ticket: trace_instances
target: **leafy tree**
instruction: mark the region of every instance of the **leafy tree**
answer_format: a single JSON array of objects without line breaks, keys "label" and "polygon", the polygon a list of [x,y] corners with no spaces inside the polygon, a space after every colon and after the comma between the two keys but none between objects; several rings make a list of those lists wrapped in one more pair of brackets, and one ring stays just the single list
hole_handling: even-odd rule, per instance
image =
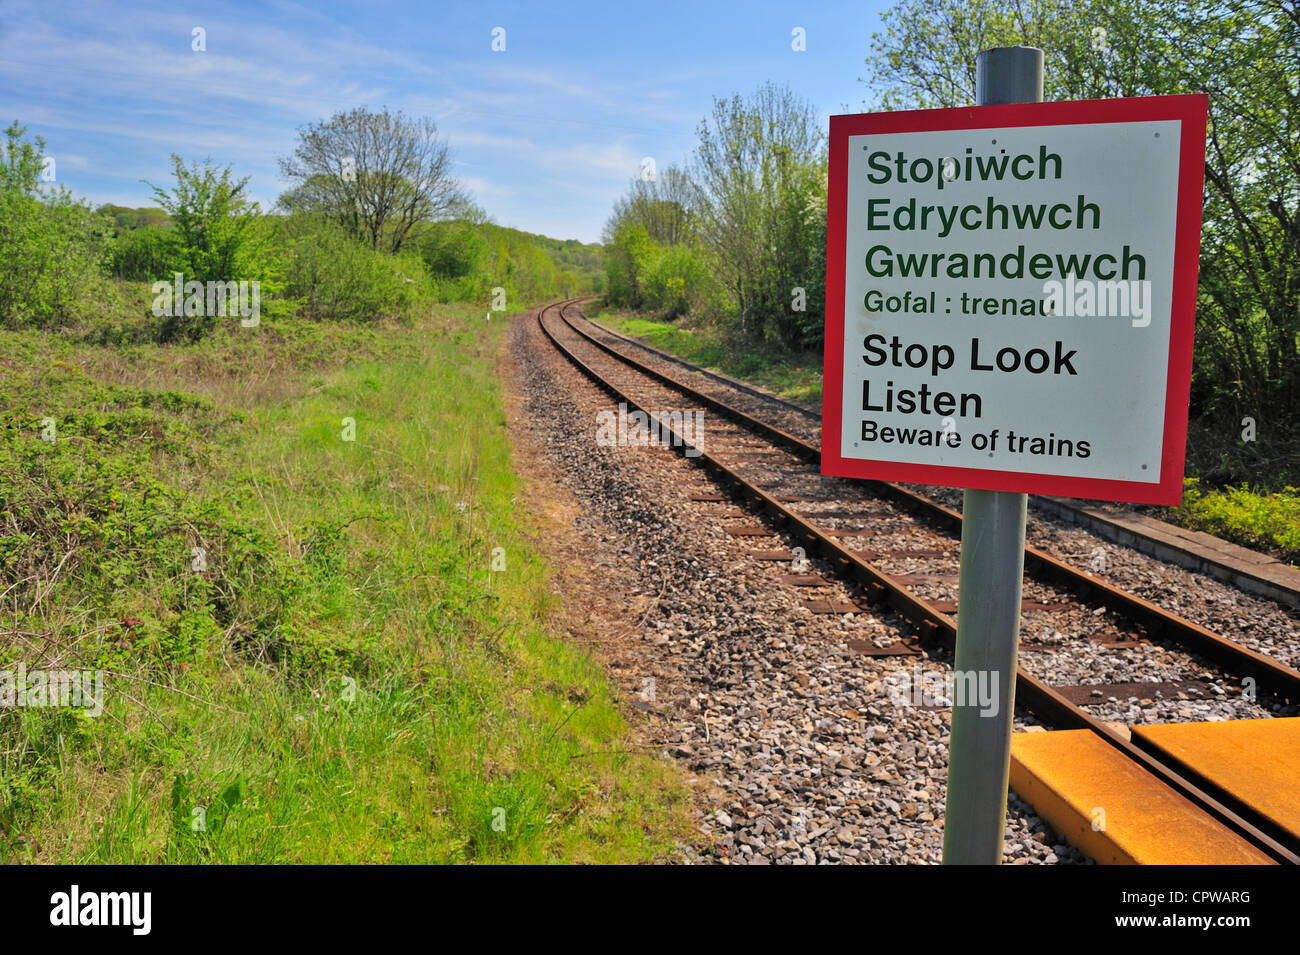
[{"label": "leafy tree", "polygon": [[612,247],[606,251],[606,259],[608,296],[611,302],[635,308],[644,304],[644,285],[646,275],[653,263],[657,250],[644,225],[629,221],[618,228],[612,237]]},{"label": "leafy tree", "polygon": [[25,140],[26,128],[15,121],[3,132],[6,138],[4,159],[0,168],[0,323],[11,326],[30,324],[45,325],[74,318],[77,311],[88,306],[98,285],[98,265],[108,224],[85,203],[75,201],[64,187],[44,188],[41,178],[46,144],[41,137]]},{"label": "leafy tree", "polygon": [[1198,397],[1207,410],[1239,416],[1265,413],[1284,420],[1300,412],[1300,114],[1300,4],[1283,0],[1264,0],[1252,3],[1168,5],[1168,16],[1179,16],[1167,37],[1163,62],[1176,85],[1209,92],[1211,106],[1207,147],[1198,323]]},{"label": "leafy tree", "polygon": [[716,99],[712,115],[701,123],[690,175],[695,185],[698,234],[711,255],[716,276],[736,304],[741,330],[760,339],[771,322],[780,337],[790,340],[788,313],[794,287],[816,284],[817,276],[807,270],[813,252],[806,248],[792,248],[786,243],[807,241],[817,228],[808,222],[818,190],[824,190],[825,138],[813,107],[784,87],[766,83],[748,98]]},{"label": "leafy tree", "polygon": [[974,100],[976,54],[983,48],[1024,43],[1045,49],[1045,99],[1054,100],[1206,92],[1210,101],[1193,403],[1196,410],[1230,416],[1268,411],[1279,417],[1300,414],[1300,139],[1296,109],[1300,94],[1300,4],[1295,0],[1120,0],[1114,2],[1047,0],[902,0],[883,16],[885,27],[873,39],[867,65],[878,108],[970,105]]},{"label": "leafy tree", "polygon": [[123,232],[148,227],[162,227],[170,224],[165,211],[159,208],[134,208],[105,203],[96,208],[98,213],[111,219],[113,224],[112,235],[117,236]]},{"label": "leafy tree", "polygon": [[665,318],[671,320],[694,310],[710,301],[713,283],[707,267],[700,255],[688,245],[679,244],[660,249],[646,269],[642,280],[645,304]]},{"label": "leafy tree", "polygon": [[411,240],[433,277],[457,279],[472,276],[481,276],[485,273],[490,256],[488,242],[481,233],[472,223],[462,221],[434,223]]},{"label": "leafy tree", "polygon": [[616,202],[611,217],[604,230],[604,240],[609,243],[619,228],[626,224],[633,223],[642,225],[651,239],[660,245],[672,245],[688,241],[690,237],[690,227],[693,186],[686,172],[675,166],[670,166],[652,180],[635,179],[631,181],[627,195]]},{"label": "leafy tree", "polygon": [[976,53],[996,46],[1034,45],[1044,50],[1044,99],[1051,100],[1140,96],[1148,84],[1141,65],[1149,59],[1152,40],[1159,35],[1156,4],[1128,0],[1110,4],[1094,0],[902,0],[881,16],[884,29],[871,38],[867,80],[874,93],[870,107],[881,110],[967,106],[976,102]]},{"label": "leafy tree", "polygon": [[826,167],[821,163],[802,165],[769,211],[768,233],[778,253],[769,260],[756,310],[767,319],[766,329],[786,348],[809,348],[821,345],[824,328],[826,211]]},{"label": "leafy tree", "polygon": [[[230,166],[218,167],[209,160],[188,165],[175,153],[171,158],[176,183],[169,190],[150,184],[159,205],[171,219],[172,227],[164,233],[167,272],[181,272],[185,282],[274,281],[277,268],[270,245],[270,224],[260,216],[260,207],[246,196],[248,177],[234,181]],[[167,315],[158,336],[167,342],[180,337],[200,338],[214,326],[219,316]]]},{"label": "leafy tree", "polygon": [[451,174],[452,156],[449,146],[439,137],[435,123],[427,119],[409,119],[402,114],[358,108],[302,128],[294,155],[280,159],[281,174],[299,185],[281,198],[281,205],[292,211],[318,211],[330,216],[353,235],[366,240],[373,249],[399,251],[416,223],[449,218],[464,208],[467,198]]},{"label": "leafy tree", "polygon": [[187,166],[180,156],[173,154],[171,160],[176,184],[167,190],[149,183],[159,205],[173,222],[169,237],[175,270],[183,273],[186,280],[223,281],[255,279],[261,270],[255,256],[261,249],[257,218],[261,209],[245,193],[249,177],[234,181],[230,166],[216,167],[209,158],[203,164],[191,163]]}]

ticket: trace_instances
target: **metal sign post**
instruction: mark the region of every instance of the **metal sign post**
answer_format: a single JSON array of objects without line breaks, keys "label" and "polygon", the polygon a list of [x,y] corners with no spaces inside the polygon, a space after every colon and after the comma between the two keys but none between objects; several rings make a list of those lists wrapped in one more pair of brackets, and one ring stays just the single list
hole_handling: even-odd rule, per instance
[{"label": "metal sign post", "polygon": [[[943,864],[1000,864],[1002,859],[1020,622],[1027,504],[1026,493],[969,489],[964,492],[957,638],[954,665],[957,684],[965,680],[990,681],[997,708],[982,707],[971,695],[953,701],[943,854]],[[1044,51],[1027,46],[984,50],[977,57],[977,106],[1042,102]]]},{"label": "metal sign post", "polygon": [[1021,606],[1027,493],[1175,505],[1181,500],[1195,310],[1208,99],[1203,94],[1042,103],[1043,51],[1016,47],[987,50],[977,56],[977,106],[831,116],[828,188],[825,365],[821,466],[822,474],[966,489],[954,669],[944,862],[998,864],[1002,857]]}]

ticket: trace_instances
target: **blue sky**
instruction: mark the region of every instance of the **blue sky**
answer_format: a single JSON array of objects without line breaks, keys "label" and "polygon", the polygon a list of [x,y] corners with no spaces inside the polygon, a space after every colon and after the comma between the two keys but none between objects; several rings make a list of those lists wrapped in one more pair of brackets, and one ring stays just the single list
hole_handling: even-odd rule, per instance
[{"label": "blue sky", "polygon": [[[765,80],[786,83],[825,116],[860,106],[866,94],[863,60],[887,0],[846,3],[635,3],[309,2],[93,2],[0,0],[0,126],[16,118],[45,139],[59,182],[94,203],[153,204],[146,181],[169,184],[169,154],[232,164],[265,208],[286,188],[275,159],[291,152],[300,126],[357,106],[387,107],[432,118],[455,150],[457,175],[495,222],[535,232],[596,242],[611,205],[648,155],[661,167],[687,157],[714,96],[749,92]],[[206,52],[191,50],[194,27],[206,30]],[[806,31],[806,52],[791,49],[793,28]],[[491,50],[494,27],[505,28],[505,52]]]}]

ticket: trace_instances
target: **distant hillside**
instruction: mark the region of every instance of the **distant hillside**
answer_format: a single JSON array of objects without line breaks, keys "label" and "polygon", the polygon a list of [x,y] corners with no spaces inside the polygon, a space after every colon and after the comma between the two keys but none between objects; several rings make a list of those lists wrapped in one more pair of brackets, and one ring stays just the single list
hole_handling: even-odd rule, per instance
[{"label": "distant hillside", "polygon": [[585,244],[575,239],[562,240],[492,224],[486,224],[479,227],[495,241],[499,239],[508,243],[530,244],[539,248],[549,256],[560,274],[568,273],[577,279],[573,294],[603,291],[605,277],[604,247],[598,243]]}]

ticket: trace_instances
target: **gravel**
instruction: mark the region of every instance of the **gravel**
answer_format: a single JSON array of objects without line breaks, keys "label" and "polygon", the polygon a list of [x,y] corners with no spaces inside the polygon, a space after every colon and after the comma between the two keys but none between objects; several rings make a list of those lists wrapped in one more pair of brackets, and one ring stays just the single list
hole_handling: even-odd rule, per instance
[{"label": "gravel", "polygon": [[[691,501],[691,495],[718,492],[699,467],[660,446],[600,447],[596,441],[597,412],[611,408],[610,398],[585,379],[540,336],[534,320],[520,320],[511,331],[525,418],[514,423],[534,434],[551,434],[545,451],[550,467],[577,504],[572,531],[585,543],[593,572],[581,576],[590,592],[627,601],[627,628],[598,647],[629,700],[636,699],[646,672],[656,674],[654,713],[628,708],[644,742],[678,763],[695,784],[700,801],[699,841],[682,849],[686,861],[739,864],[938,863],[941,857],[950,711],[894,703],[886,680],[917,665],[940,672],[948,666],[941,654],[931,658],[865,657],[848,648],[849,639],[888,643],[911,635],[907,623],[886,612],[816,615],[803,607],[804,598],[848,599],[856,593],[835,581],[814,589],[789,587],[777,579],[793,570],[787,562],[753,560],[749,551],[790,547],[782,537],[736,538],[725,527],[759,523],[753,516],[733,517],[734,505]],[[1005,862],[1025,864],[1080,863],[1083,857],[1060,841],[1031,809],[1012,795],[1008,803]],[[813,559],[812,572],[828,570]]]},{"label": "gravel", "polygon": [[[1295,668],[1300,668],[1300,613],[1268,600],[1243,593],[1222,582],[1118,545],[1067,521],[1033,509],[1032,501],[1026,541],[1074,566],[1240,644]],[[1138,714],[1127,721],[1145,723],[1184,720],[1242,719],[1300,715],[1300,708],[1242,686],[1237,680],[1206,661],[1171,644],[1146,642],[1127,650],[1106,649],[1068,634],[1129,633],[1132,626],[1104,615],[1090,620],[1094,607],[1063,612],[1027,611],[1021,639],[1061,643],[1061,653],[1022,653],[1020,662],[1028,671],[1056,685],[1120,682],[1203,680],[1209,683],[1217,698],[1171,706],[1167,701],[1138,702]],[[637,348],[637,358],[816,445],[820,440],[820,418],[726,385]],[[846,547],[879,549],[935,547],[940,538],[928,530],[919,530],[911,518],[899,513],[878,515],[872,522],[870,535],[845,539]],[[835,500],[823,507],[842,509],[846,500],[872,501],[871,497],[848,483],[819,477],[787,482],[805,492],[831,493]],[[956,559],[885,562],[882,566],[891,573],[954,574]],[[1028,599],[1052,603],[1075,602],[1067,591],[1027,580],[1024,595]],[[960,513],[963,492],[949,488],[906,486]],[[920,583],[911,589],[931,600],[954,599],[955,585]],[[627,345],[588,322],[585,327],[617,347]],[[1114,706],[1089,706],[1094,714],[1116,719]],[[846,521],[830,519],[817,522],[831,528],[852,526]],[[1122,701],[1123,713],[1133,712],[1133,703]],[[805,505],[802,510],[815,513],[821,505]]]}]

